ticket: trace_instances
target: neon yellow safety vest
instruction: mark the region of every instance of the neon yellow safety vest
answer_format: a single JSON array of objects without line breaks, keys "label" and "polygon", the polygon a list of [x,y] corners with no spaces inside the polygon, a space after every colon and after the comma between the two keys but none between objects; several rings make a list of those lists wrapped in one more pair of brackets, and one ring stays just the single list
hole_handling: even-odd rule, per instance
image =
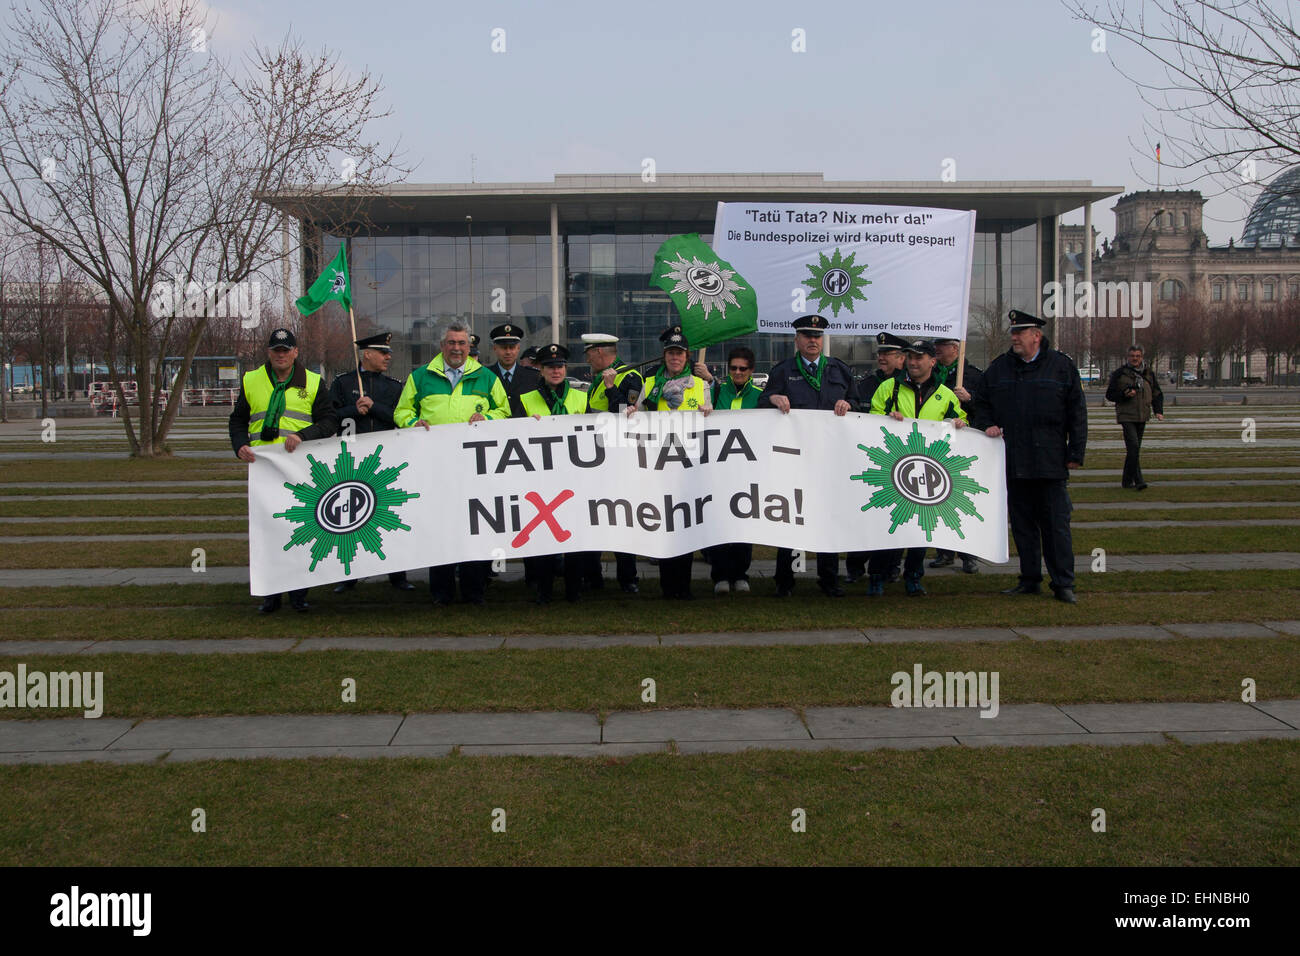
[{"label": "neon yellow safety vest", "polygon": [[270,372],[265,365],[244,374],[242,381],[243,392],[250,408],[249,427],[249,445],[254,446],[282,443],[287,435],[299,432],[313,424],[312,408],[322,380],[320,375],[304,368],[307,383],[305,388],[288,387],[285,392],[285,408],[280,417],[278,437],[272,441],[261,441],[262,427],[274,388]]},{"label": "neon yellow safety vest", "polygon": [[[682,402],[677,410],[691,410],[700,409],[708,406],[708,391],[703,380],[693,374],[690,378],[690,383],[684,393]],[[643,394],[648,396],[655,389],[656,377],[645,378],[645,388]],[[654,410],[663,411],[672,410],[661,395]]]},{"label": "neon yellow safety vest", "polygon": [[[520,395],[520,402],[526,414],[546,416],[553,414],[550,407],[542,396],[540,390],[533,390]],[[576,415],[587,413],[587,394],[569,384],[563,400],[564,414]]]},{"label": "neon yellow safety vest", "polygon": [[467,358],[462,368],[462,374],[453,389],[447,374],[441,352],[427,366],[415,369],[408,377],[392,417],[399,428],[411,427],[421,418],[433,425],[468,421],[476,412],[488,419],[503,419],[511,416],[507,395],[499,377],[472,358]]},{"label": "neon yellow safety vest", "polygon": [[928,420],[941,420],[959,418],[966,422],[967,415],[955,393],[945,385],[940,384],[919,410],[915,408],[916,394],[912,387],[902,388],[903,382],[900,377],[887,380],[878,387],[872,398],[870,410],[872,414],[887,414],[896,410],[906,418],[916,418]]},{"label": "neon yellow safety vest", "polygon": [[[587,402],[588,410],[592,412],[609,411],[609,402],[603,378],[601,373],[594,373],[592,386],[588,394]],[[634,373],[635,369],[629,366],[618,365],[616,361],[614,367],[616,371],[615,378],[615,387],[619,386],[628,375]]]}]

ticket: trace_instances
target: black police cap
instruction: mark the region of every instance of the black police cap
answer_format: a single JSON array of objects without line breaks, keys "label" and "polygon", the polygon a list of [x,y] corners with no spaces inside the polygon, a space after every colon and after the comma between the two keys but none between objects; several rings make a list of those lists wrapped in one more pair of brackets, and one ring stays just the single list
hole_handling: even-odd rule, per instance
[{"label": "black police cap", "polygon": [[914,340],[906,345],[903,351],[918,354],[928,355],[934,357],[936,353],[935,348],[933,343],[927,340]]},{"label": "black police cap", "polygon": [[535,360],[542,366],[561,366],[567,364],[568,358],[568,350],[563,346],[556,344],[550,344],[537,350]]},{"label": "black police cap", "polygon": [[659,337],[660,340],[663,345],[665,350],[672,348],[679,348],[685,350],[689,350],[689,343],[680,325],[676,325],[665,330]]},{"label": "black police cap", "polygon": [[524,336],[523,330],[519,327],[509,323],[505,323],[492,329],[489,334],[490,339],[495,343],[508,344],[521,341]]},{"label": "black police cap", "polygon": [[381,332],[355,341],[356,346],[361,349],[371,349],[383,352],[390,352],[392,332]]},{"label": "black police cap", "polygon": [[286,328],[279,328],[272,331],[267,347],[270,348],[292,348],[296,347],[296,339],[292,331]]},{"label": "black police cap", "polygon": [[822,334],[829,328],[829,321],[821,315],[814,314],[800,317],[792,321],[792,325],[796,332],[802,332],[810,334]]},{"label": "black police cap", "polygon": [[1034,328],[1041,329],[1047,325],[1046,320],[1019,310],[1013,309],[1008,312],[1009,331],[1013,331]]},{"label": "black police cap", "polygon": [[890,351],[898,351],[906,349],[910,343],[906,340],[889,332],[881,332],[876,335],[877,348],[877,352]]}]

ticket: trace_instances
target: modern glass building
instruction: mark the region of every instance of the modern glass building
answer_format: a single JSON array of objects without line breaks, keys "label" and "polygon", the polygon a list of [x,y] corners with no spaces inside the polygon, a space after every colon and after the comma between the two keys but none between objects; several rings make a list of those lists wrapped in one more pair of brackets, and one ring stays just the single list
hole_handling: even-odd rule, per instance
[{"label": "modern glass building", "polygon": [[[552,183],[490,183],[394,186],[373,197],[332,202],[284,192],[267,200],[300,221],[303,237],[302,274],[312,280],[348,235],[357,329],[383,328],[394,332],[393,374],[402,375],[436,355],[438,326],[452,319],[466,320],[486,340],[488,329],[508,320],[528,330],[526,345],[558,341],[581,357],[581,334],[601,330],[621,337],[620,356],[635,363],[659,354],[658,334],[676,319],[670,299],[649,282],[655,251],[671,235],[694,232],[711,242],[717,201],[864,203],[974,209],[977,215],[971,296],[970,354],[979,361],[987,338],[997,352],[1004,348],[1005,314],[1011,307],[1038,311],[1043,283],[1056,277],[1058,216],[1121,191],[1081,181],[1031,182],[827,182],[821,174],[740,174],[732,175],[659,175],[653,183],[634,175],[557,175]],[[756,333],[734,342],[754,348],[761,371],[792,352],[788,336]],[[874,341],[864,336],[835,336],[829,351],[855,366],[873,365]],[[709,355],[721,364],[725,345]]]}]

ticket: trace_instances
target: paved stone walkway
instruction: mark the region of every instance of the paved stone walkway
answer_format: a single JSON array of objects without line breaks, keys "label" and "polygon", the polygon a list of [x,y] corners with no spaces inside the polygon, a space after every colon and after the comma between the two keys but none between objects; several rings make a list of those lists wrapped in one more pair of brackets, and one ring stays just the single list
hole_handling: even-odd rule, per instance
[{"label": "paved stone walkway", "polygon": [[1300,637],[1300,619],[1263,622],[1219,622],[1070,626],[927,628],[856,628],[786,631],[550,635],[400,636],[363,636],[316,638],[266,638],[119,640],[100,641],[80,640],[0,641],[0,658],[45,655],[159,654],[218,655],[261,653],[305,653],[338,650],[387,651],[468,651],[658,647],[799,646],[838,644],[954,643],[1039,641],[1150,640],[1250,638],[1289,639]]},{"label": "paved stone walkway", "polygon": [[[189,565],[176,568],[168,567],[51,569],[20,569],[0,570],[0,587],[89,587],[130,585],[153,586],[180,584],[249,584],[249,573],[246,567],[209,567],[201,574],[195,574]],[[1165,554],[1155,555],[1107,555],[1107,572],[1252,570],[1300,570],[1300,552],[1257,552],[1250,553]],[[760,580],[773,578],[776,561],[769,558],[752,562],[750,578]],[[980,561],[983,572],[1013,573],[1019,568],[1014,557],[1003,565]],[[639,576],[651,587],[658,577],[657,568],[643,561],[638,563]],[[693,581],[708,581],[710,572],[709,565],[698,557],[693,566]],[[498,580],[508,582],[522,579],[522,569],[518,562],[512,562]],[[1076,555],[1076,566],[1085,580],[1093,559],[1091,554]],[[795,577],[815,586],[815,572],[811,570]],[[607,582],[614,579],[613,562],[606,562],[604,571]],[[927,576],[960,571],[927,569]],[[418,577],[422,572],[417,570],[410,573]],[[34,536],[41,540],[51,540],[47,537]]]},{"label": "paved stone walkway", "polygon": [[341,757],[442,757],[459,747],[462,755],[547,755],[601,757],[648,753],[728,753],[749,750],[826,750],[923,749],[950,746],[1164,745],[1170,738],[1181,743],[1237,742],[1262,738],[1300,739],[1300,699],[1253,703],[1008,704],[986,719],[978,708],[812,707],[800,714],[785,708],[638,711],[609,713],[602,722],[595,714],[574,712],[263,716],[148,719],[61,719],[0,721],[0,763],[173,763],[207,759]]}]

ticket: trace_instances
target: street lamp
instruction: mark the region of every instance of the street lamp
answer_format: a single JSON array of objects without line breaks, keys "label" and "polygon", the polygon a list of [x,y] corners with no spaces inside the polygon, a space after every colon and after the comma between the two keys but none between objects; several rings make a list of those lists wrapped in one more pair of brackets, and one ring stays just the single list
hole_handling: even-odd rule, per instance
[{"label": "street lamp", "polygon": [[[1166,210],[1162,209],[1156,210],[1146,225],[1134,249],[1135,265],[1139,262],[1142,242],[1153,224]],[[1131,332],[1131,344],[1136,345],[1136,327],[1132,325],[1132,321],[1130,316]],[[1154,321],[1154,305],[1153,301],[1148,301],[1147,305],[1151,319]],[[1148,251],[1148,260],[1154,247],[1154,237]]]}]

